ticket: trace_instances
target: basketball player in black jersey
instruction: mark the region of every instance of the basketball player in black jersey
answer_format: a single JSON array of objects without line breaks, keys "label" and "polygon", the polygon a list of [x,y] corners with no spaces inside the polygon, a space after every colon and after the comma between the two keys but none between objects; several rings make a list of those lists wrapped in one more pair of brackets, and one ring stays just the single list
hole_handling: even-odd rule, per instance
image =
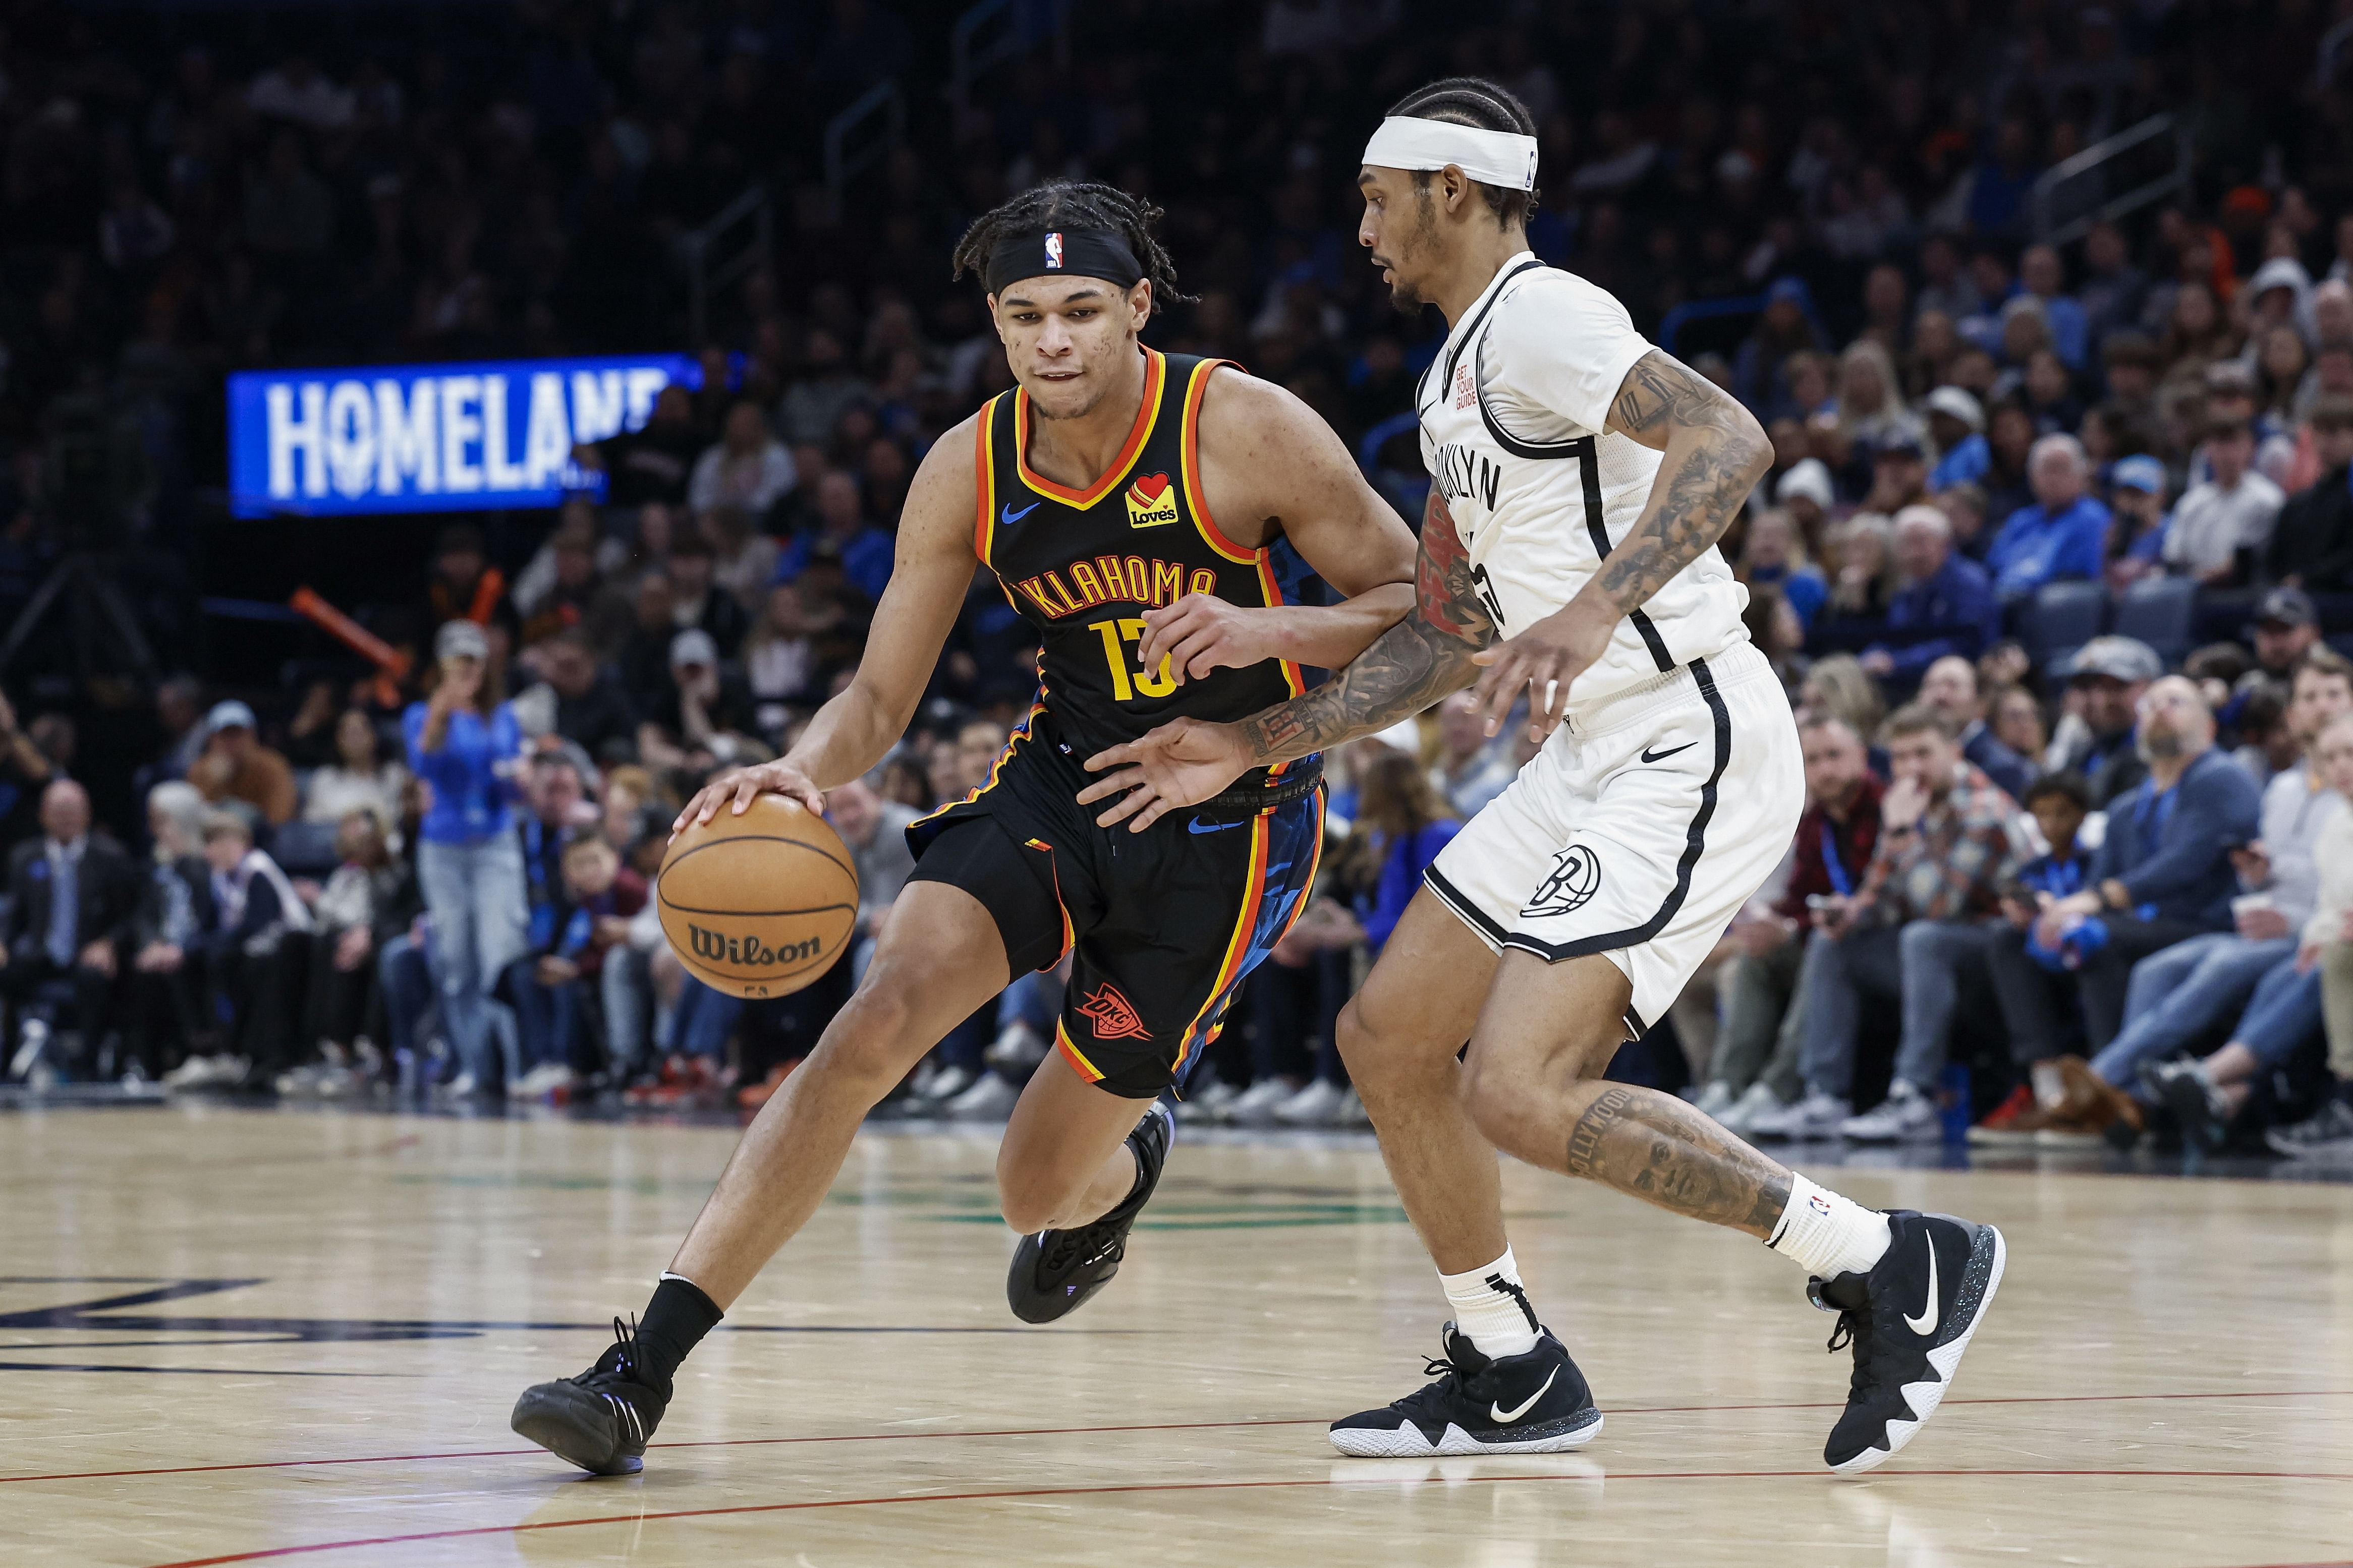
[{"label": "basketball player in black jersey", "polygon": [[[812,1055],[754,1119],[645,1311],[587,1373],[526,1390],[512,1417],[516,1431],[592,1472],[633,1472],[670,1398],[674,1368],[824,1198],[866,1113],[948,1032],[1021,973],[1076,952],[1057,1041],[1012,1111],[997,1163],[1002,1214],[1023,1237],[1008,1284],[1015,1311],[1032,1322],[1061,1316],[1108,1280],[1165,1160],[1173,1126],[1161,1096],[1196,1064],[1238,987],[1296,916],[1320,847],[1322,792],[1314,759],[1247,773],[1223,793],[1138,835],[1099,826],[1076,797],[1090,781],[1081,760],[1178,717],[1232,721],[1300,692],[1299,666],[1344,667],[1410,609],[1415,541],[1366,484],[1335,433],[1293,395],[1226,363],[1151,352],[1137,334],[1175,289],[1173,268],[1151,230],[1158,210],[1112,187],[1059,183],[1039,186],[977,221],[956,248],[956,272],[979,271],[1018,384],[942,437],[922,462],[903,510],[894,568],[852,685],[823,708],[786,758],[721,777],[687,805],[680,826],[774,792],[821,811],[821,793],[872,768],[904,732],[976,569],[987,568],[1041,638],[1037,700],[982,788],[912,826],[918,867],[882,928],[870,969]],[[1285,605],[1269,552],[1279,536],[1349,600],[1330,607]]]}]

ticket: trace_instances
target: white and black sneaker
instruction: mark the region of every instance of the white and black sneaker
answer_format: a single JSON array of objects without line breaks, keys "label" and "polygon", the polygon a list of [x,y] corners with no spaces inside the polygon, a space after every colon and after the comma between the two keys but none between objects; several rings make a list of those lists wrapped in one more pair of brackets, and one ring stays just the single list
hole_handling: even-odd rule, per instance
[{"label": "white and black sneaker", "polygon": [[1022,1237],[1009,1267],[1007,1285],[1008,1301],[1018,1319],[1033,1324],[1053,1321],[1077,1309],[1109,1282],[1118,1270],[1131,1228],[1155,1189],[1173,1142],[1176,1121],[1168,1101],[1155,1100],[1125,1141],[1139,1167],[1136,1182],[1127,1197],[1093,1222],[1064,1230],[1048,1230]]},{"label": "white and black sneaker", "polygon": [[1491,1360],[1449,1321],[1442,1331],[1443,1356],[1426,1360],[1426,1371],[1438,1380],[1386,1406],[1346,1417],[1332,1425],[1329,1438],[1339,1452],[1354,1457],[1393,1458],[1564,1451],[1582,1447],[1600,1433],[1604,1421],[1583,1375],[1560,1342],[1543,1330],[1534,1349],[1520,1355]]},{"label": "white and black sneaker", "polygon": [[626,1327],[619,1318],[613,1320],[616,1342],[584,1374],[532,1386],[519,1399],[510,1419],[513,1431],[586,1470],[607,1476],[638,1473],[643,1455],[672,1394],[667,1383],[659,1387],[649,1382],[637,1343],[634,1319]]},{"label": "white and black sneaker", "polygon": [[2006,1260],[2006,1243],[1998,1229],[1947,1215],[1896,1210],[1886,1213],[1892,1237],[1888,1251],[1867,1274],[1845,1273],[1830,1281],[1812,1279],[1808,1294],[1817,1308],[1840,1314],[1828,1348],[1852,1348],[1854,1365],[1847,1404],[1824,1448],[1825,1462],[1841,1475],[1873,1469],[1903,1448],[1936,1411],[2000,1282]]}]

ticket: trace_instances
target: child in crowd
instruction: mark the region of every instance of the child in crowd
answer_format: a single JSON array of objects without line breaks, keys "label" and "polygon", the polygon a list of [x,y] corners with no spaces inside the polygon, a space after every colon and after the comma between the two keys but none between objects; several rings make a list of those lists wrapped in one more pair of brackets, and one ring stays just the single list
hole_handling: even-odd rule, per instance
[{"label": "child in crowd", "polygon": [[567,844],[562,856],[563,894],[552,939],[537,952],[526,955],[508,971],[517,1018],[518,1056],[510,1065],[507,1088],[510,1098],[536,1098],[570,1086],[576,1076],[573,1066],[587,989],[599,984],[607,950],[628,942],[630,921],[646,905],[647,887],[636,874],[622,866],[618,853],[601,837],[588,834]]}]

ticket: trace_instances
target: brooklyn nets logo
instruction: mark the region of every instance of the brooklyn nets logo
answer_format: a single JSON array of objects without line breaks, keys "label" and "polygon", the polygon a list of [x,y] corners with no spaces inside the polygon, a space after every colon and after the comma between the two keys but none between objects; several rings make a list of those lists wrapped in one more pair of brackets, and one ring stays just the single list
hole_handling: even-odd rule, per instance
[{"label": "brooklyn nets logo", "polygon": [[1582,845],[1572,845],[1556,855],[1554,868],[1539,886],[1522,912],[1523,918],[1567,914],[1585,906],[1597,892],[1601,879],[1598,860],[1590,849]]}]

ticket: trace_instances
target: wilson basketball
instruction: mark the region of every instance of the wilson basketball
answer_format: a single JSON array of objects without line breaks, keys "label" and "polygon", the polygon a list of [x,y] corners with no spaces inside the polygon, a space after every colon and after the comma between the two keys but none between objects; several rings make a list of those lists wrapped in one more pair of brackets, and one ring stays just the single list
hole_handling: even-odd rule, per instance
[{"label": "wilson basketball", "polygon": [[659,870],[656,894],[660,923],[677,956],[696,975],[723,993],[748,999],[788,994],[815,981],[843,953],[853,930],[859,903],[858,882],[849,852],[829,823],[784,796],[763,794],[740,816],[725,804],[708,825],[691,826],[671,842]]}]

